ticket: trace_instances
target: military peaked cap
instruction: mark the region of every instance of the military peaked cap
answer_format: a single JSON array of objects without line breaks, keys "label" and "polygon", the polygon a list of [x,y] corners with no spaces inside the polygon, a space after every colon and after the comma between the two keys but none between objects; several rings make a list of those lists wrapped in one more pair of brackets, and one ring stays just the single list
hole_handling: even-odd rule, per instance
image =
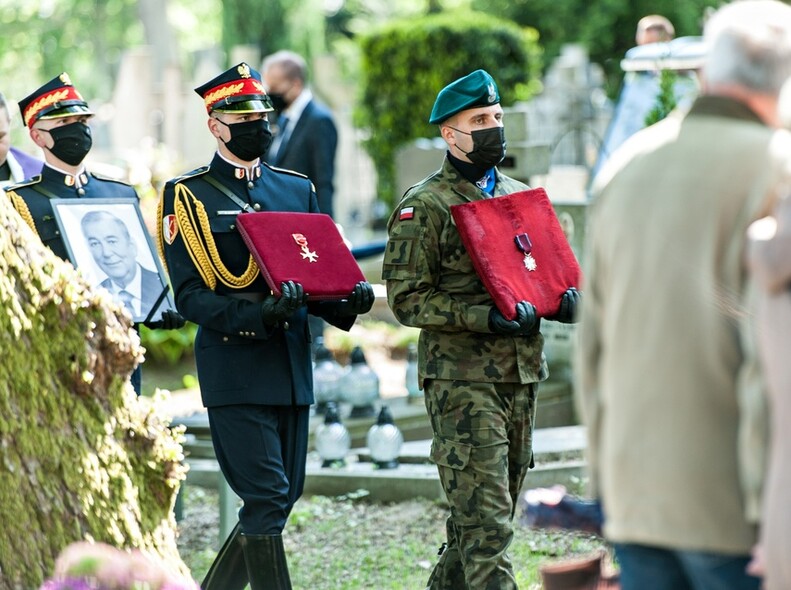
[{"label": "military peaked cap", "polygon": [[64,72],[36,90],[18,103],[24,123],[27,127],[31,127],[38,120],[55,119],[75,115],[94,115],[88,104],[72,84],[68,74]]},{"label": "military peaked cap", "polygon": [[484,69],[479,69],[451,83],[440,91],[435,101],[429,121],[430,124],[439,124],[457,113],[471,108],[489,106],[500,102],[500,95],[494,80]]},{"label": "military peaked cap", "polygon": [[272,103],[263,86],[259,72],[253,69],[246,63],[242,62],[224,72],[210,81],[195,89],[196,93],[202,97],[207,111],[242,113],[263,112],[274,111]]}]

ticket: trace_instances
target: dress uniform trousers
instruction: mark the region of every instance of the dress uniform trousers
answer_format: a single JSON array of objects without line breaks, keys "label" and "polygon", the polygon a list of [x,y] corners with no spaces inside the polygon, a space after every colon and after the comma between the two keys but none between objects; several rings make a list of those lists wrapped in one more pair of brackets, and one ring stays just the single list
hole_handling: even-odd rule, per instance
[{"label": "dress uniform trousers", "polygon": [[305,477],[305,458],[307,451],[309,427],[309,406],[232,405],[207,408],[212,438],[218,463],[230,487],[244,502],[239,514],[241,529],[246,535],[278,535],[282,533],[293,505],[302,494]]}]

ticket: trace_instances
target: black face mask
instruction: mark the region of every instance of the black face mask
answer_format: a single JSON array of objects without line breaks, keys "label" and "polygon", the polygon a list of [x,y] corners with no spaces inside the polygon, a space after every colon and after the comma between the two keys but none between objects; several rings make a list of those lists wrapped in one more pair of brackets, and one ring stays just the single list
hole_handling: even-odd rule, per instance
[{"label": "black face mask", "polygon": [[231,133],[231,137],[225,144],[229,151],[241,160],[246,162],[250,162],[262,156],[268,148],[272,140],[272,134],[269,128],[269,122],[265,119],[259,119],[231,124],[228,124],[218,119],[217,120],[221,123],[227,126]]},{"label": "black face mask", "polygon": [[48,130],[54,142],[53,147],[49,148],[50,152],[56,157],[70,166],[77,166],[82,162],[92,147],[92,136],[90,127],[86,123],[76,122]]},{"label": "black face mask", "polygon": [[506,143],[504,133],[504,128],[501,126],[497,126],[480,130],[476,130],[468,133],[452,127],[454,130],[471,136],[473,143],[473,149],[469,152],[463,152],[469,158],[471,162],[486,169],[490,168],[497,165],[504,159],[506,151]]},{"label": "black face mask", "polygon": [[272,93],[268,93],[268,97],[269,97],[276,112],[281,113],[288,107],[284,98],[283,94]]}]

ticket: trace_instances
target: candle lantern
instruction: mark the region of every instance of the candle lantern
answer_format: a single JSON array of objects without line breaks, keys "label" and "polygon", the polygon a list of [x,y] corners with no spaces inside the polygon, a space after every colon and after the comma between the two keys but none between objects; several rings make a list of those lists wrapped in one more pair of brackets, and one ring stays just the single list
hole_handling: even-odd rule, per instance
[{"label": "candle lantern", "polygon": [[316,449],[322,461],[322,467],[338,467],[346,464],[345,458],[351,446],[351,438],[349,432],[341,422],[336,402],[328,402],[326,406],[324,421],[317,426],[314,437]]},{"label": "candle lantern", "polygon": [[351,353],[349,366],[343,378],[342,385],[342,398],[353,406],[350,413],[351,418],[374,416],[375,412],[373,402],[379,398],[379,378],[367,363],[362,347],[356,346]]},{"label": "candle lantern", "polygon": [[377,421],[368,431],[366,441],[374,464],[381,469],[389,469],[398,467],[398,459],[403,442],[403,436],[399,428],[395,425],[392,413],[388,406],[382,406]]},{"label": "candle lantern", "polygon": [[317,414],[324,414],[328,403],[331,402],[338,402],[339,398],[341,382],[344,374],[344,368],[336,361],[332,352],[321,343],[316,346],[315,355],[315,364],[313,370],[313,378],[314,394],[316,401],[316,405],[315,409]]}]

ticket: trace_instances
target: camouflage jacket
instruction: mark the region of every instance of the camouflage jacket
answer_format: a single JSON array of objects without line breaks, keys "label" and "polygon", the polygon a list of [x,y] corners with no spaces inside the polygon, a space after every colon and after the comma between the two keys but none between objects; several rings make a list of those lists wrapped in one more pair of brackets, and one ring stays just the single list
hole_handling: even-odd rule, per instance
[{"label": "camouflage jacket", "polygon": [[[494,303],[478,276],[462,242],[450,212],[450,206],[487,198],[486,193],[464,178],[446,158],[441,169],[407,191],[388,222],[389,238],[384,258],[382,277],[386,281],[389,305],[400,323],[421,328],[419,343],[419,376],[421,384],[425,379],[457,379],[484,382],[530,383],[544,380],[548,375],[543,352],[542,334],[512,337],[492,333],[488,326],[488,315]],[[526,185],[498,172],[494,193],[495,197],[526,189]]]}]

